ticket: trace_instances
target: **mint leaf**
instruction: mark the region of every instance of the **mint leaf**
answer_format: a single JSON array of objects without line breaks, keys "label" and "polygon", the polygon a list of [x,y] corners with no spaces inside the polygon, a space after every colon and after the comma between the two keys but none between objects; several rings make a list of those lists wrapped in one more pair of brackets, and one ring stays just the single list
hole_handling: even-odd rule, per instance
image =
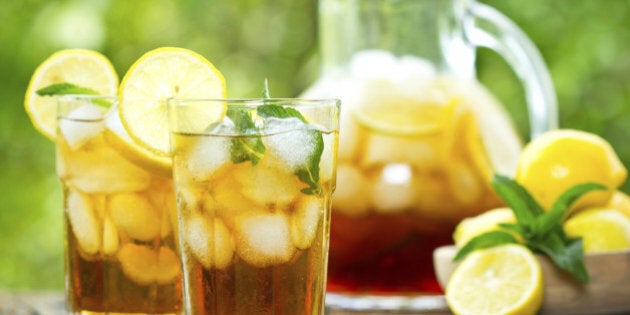
[{"label": "mint leaf", "polygon": [[[519,233],[527,247],[536,252],[542,253],[550,257],[556,266],[568,272],[577,280],[586,284],[590,280],[583,261],[583,249],[581,239],[568,239],[562,227],[562,223],[573,202],[585,193],[597,189],[607,188],[597,183],[586,183],[575,185],[563,193],[554,203],[550,210],[546,213],[524,187],[513,180],[504,176],[496,175],[493,180],[492,185],[504,202],[510,206],[516,217],[516,224],[500,224],[501,227]],[[471,247],[478,248],[482,245],[472,244]],[[502,239],[493,240],[500,245]],[[492,240],[486,240],[485,243],[492,243]]]},{"label": "mint leaf", "polygon": [[318,131],[313,129],[309,130],[309,137],[315,141],[315,149],[309,158],[306,165],[300,167],[296,172],[296,174],[301,181],[309,185],[309,187],[301,190],[302,193],[313,195],[321,195],[322,189],[319,180],[319,175],[320,171],[319,166],[324,146],[322,134]]},{"label": "mint leaf", "polygon": [[[99,92],[90,88],[84,87],[79,86],[71,83],[57,83],[41,88],[35,92],[40,96],[53,96],[74,94],[91,95],[99,95]],[[110,108],[113,103],[101,98],[96,98],[91,101],[95,104],[106,108]]]},{"label": "mint leaf", "polygon": [[581,283],[588,283],[590,280],[589,276],[583,261],[583,249],[582,238],[569,240],[563,239],[559,234],[552,234],[542,242],[534,242],[527,245],[532,249],[544,253],[553,261],[556,266],[568,272],[577,280]]},{"label": "mint leaf", "polygon": [[307,136],[305,140],[314,144],[314,149],[304,163],[297,168],[295,175],[304,183],[309,186],[300,191],[305,194],[316,195],[322,194],[322,189],[319,180],[319,166],[324,146],[322,133],[309,125],[306,120],[298,110],[290,107],[285,107],[271,104],[261,106],[257,110],[258,115],[264,118],[278,118],[282,119],[295,118],[299,119],[302,123],[307,124],[305,127],[309,128],[307,131]]},{"label": "mint leaf", "polygon": [[604,190],[608,187],[597,183],[583,183],[572,187],[559,196],[552,206],[550,210],[537,218],[537,229],[540,235],[544,236],[552,230],[558,228],[561,224],[569,210],[571,205],[580,197],[586,193],[595,190]]},{"label": "mint leaf", "polygon": [[41,96],[53,96],[57,95],[78,94],[97,95],[100,93],[90,88],[83,87],[70,83],[56,83],[58,84],[53,84],[40,89],[35,92]]},{"label": "mint leaf", "polygon": [[499,230],[495,230],[484,233],[473,238],[468,242],[458,251],[456,255],[452,260],[456,262],[461,260],[469,254],[475,250],[480,249],[488,248],[501,245],[508,244],[514,244],[519,243],[515,236],[508,232]]},{"label": "mint leaf", "polygon": [[245,107],[237,106],[229,106],[226,114],[233,122],[237,133],[246,136],[236,136],[231,140],[230,153],[232,162],[236,164],[249,161],[254,165],[256,165],[264,155],[266,149],[263,143],[259,132],[251,115],[251,110]]},{"label": "mint leaf", "polygon": [[583,261],[584,253],[581,239],[569,239],[564,232],[562,224],[572,204],[582,195],[595,189],[607,189],[603,185],[596,183],[586,183],[578,184],[570,188],[558,197],[549,211],[545,212],[524,187],[512,179],[499,175],[495,175],[492,182],[492,186],[505,203],[509,205],[516,218],[516,223],[502,223],[498,225],[502,230],[487,232],[472,239],[460,249],[455,257],[454,261],[460,260],[473,251],[479,249],[491,247],[508,243],[516,243],[520,241],[511,233],[517,233],[522,239],[523,244],[535,252],[545,254],[553,261],[556,266],[572,275],[576,280],[582,283],[589,283],[589,276]]},{"label": "mint leaf", "polygon": [[493,177],[492,185],[494,189],[501,198],[513,211],[518,223],[523,231],[528,235],[532,235],[536,234],[536,217],[544,213],[542,208],[525,189],[515,181],[507,177],[498,174]]},{"label": "mint leaf", "polygon": [[293,108],[289,107],[285,107],[278,105],[268,104],[270,105],[263,105],[258,108],[257,113],[261,116],[265,118],[273,117],[278,118],[296,118],[305,123],[307,122],[300,112]]}]

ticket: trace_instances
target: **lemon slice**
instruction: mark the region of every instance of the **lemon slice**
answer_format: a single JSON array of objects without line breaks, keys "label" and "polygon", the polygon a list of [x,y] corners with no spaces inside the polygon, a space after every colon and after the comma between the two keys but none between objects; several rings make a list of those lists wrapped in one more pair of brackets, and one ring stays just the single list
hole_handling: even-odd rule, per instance
[{"label": "lemon slice", "polygon": [[543,296],[543,282],[541,266],[533,254],[526,247],[519,245],[510,244],[476,251],[467,256],[453,273],[446,287],[446,300],[454,314],[473,314],[498,315],[517,314],[521,315],[536,314],[542,304]]},{"label": "lemon slice", "polygon": [[530,142],[524,149],[518,162],[516,177],[517,182],[523,185],[544,208],[548,210],[556,199],[566,190],[575,185],[586,182],[596,182],[608,187],[608,190],[590,192],[579,198],[576,203],[575,208],[582,208],[605,205],[609,200],[614,192],[626,179],[627,171],[612,147],[606,140],[594,134],[583,131],[567,129],[560,129],[547,132]]},{"label": "lemon slice", "polygon": [[581,237],[583,238],[584,251],[588,253],[593,252],[602,252],[626,249],[630,249],[630,219],[622,213],[615,209],[603,208],[590,208],[581,211],[568,219],[564,224],[564,229],[568,237],[574,238]]},{"label": "lemon slice", "polygon": [[69,49],[56,52],[40,64],[36,69],[29,83],[25,97],[25,108],[35,128],[43,135],[54,141],[56,132],[56,113],[57,105],[54,97],[37,95],[36,91],[51,84],[64,83],[71,83],[83,87],[92,89],[103,95],[115,95],[118,87],[118,77],[114,68],[109,60],[103,55],[95,51],[82,49]]},{"label": "lemon slice", "polygon": [[399,99],[387,104],[375,104],[356,109],[353,113],[355,119],[360,125],[383,134],[398,136],[408,136],[429,134],[439,131],[440,125],[440,118],[444,106],[438,103],[424,102],[413,100]]},{"label": "lemon slice", "polygon": [[[166,100],[170,98],[224,98],[226,93],[224,77],[211,63],[202,56],[188,49],[169,47],[163,47],[148,52],[138,59],[130,68],[122,80],[119,93],[119,113],[122,122],[131,137],[140,145],[159,156],[170,156],[170,150],[168,120]],[[208,107],[197,111],[190,117],[201,123],[207,124],[217,120],[225,115],[226,107]]]},{"label": "lemon slice", "polygon": [[141,146],[137,145],[127,132],[122,123],[116,107],[111,110],[107,115],[105,122],[106,128],[104,132],[104,136],[109,145],[115,149],[118,153],[128,160],[147,171],[165,177],[172,177],[172,158],[157,155]]}]

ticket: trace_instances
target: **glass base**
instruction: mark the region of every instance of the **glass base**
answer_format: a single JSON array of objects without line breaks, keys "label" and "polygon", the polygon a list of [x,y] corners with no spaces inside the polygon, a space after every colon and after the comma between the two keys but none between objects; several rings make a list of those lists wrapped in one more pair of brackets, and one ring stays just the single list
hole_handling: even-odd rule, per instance
[{"label": "glass base", "polygon": [[412,314],[443,315],[452,314],[449,310],[443,295],[410,295],[406,296],[386,295],[351,294],[327,293],[326,298],[326,314],[330,315],[363,314],[361,315],[374,314]]}]

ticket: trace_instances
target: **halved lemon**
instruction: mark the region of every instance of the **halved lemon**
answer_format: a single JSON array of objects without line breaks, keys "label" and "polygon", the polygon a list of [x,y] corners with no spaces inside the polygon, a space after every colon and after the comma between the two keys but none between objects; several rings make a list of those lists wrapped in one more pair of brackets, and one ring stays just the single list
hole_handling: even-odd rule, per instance
[{"label": "halved lemon", "polygon": [[541,266],[533,253],[525,247],[520,245],[511,244],[476,251],[467,256],[455,270],[448,282],[445,295],[448,304],[454,314],[472,314],[499,315],[517,314],[521,315],[536,314],[542,305],[543,297],[543,278]]},{"label": "halved lemon", "polygon": [[458,247],[462,247],[472,239],[477,236],[483,234],[483,233],[501,229],[499,225],[501,223],[514,223],[515,219],[514,214],[510,208],[505,207],[501,208],[496,208],[472,217],[466,218],[457,225],[453,234],[453,241]]},{"label": "halved lemon", "polygon": [[[170,155],[169,131],[168,125],[167,104],[168,98],[224,98],[226,94],[224,77],[213,64],[200,55],[187,49],[171,47],[162,47],[148,52],[139,58],[130,68],[122,80],[119,93],[119,112],[122,123],[129,134],[139,145],[159,156],[166,157]],[[215,107],[209,107],[204,109],[200,109],[190,118],[197,120],[201,123],[210,123],[218,120],[225,115],[227,108]]]},{"label": "halved lemon", "polygon": [[570,217],[564,224],[564,229],[568,237],[582,237],[583,241],[584,251],[588,253],[595,252],[602,252],[626,249],[630,249],[630,219],[622,213],[614,209],[602,207],[585,209]]},{"label": "halved lemon", "polygon": [[39,65],[32,76],[25,95],[25,109],[36,129],[45,136],[54,141],[56,137],[56,113],[57,107],[55,98],[48,96],[40,96],[35,92],[44,87],[59,83],[70,83],[97,91],[103,95],[116,95],[118,86],[118,76],[110,61],[99,52],[83,49],[69,49],[56,52]]}]

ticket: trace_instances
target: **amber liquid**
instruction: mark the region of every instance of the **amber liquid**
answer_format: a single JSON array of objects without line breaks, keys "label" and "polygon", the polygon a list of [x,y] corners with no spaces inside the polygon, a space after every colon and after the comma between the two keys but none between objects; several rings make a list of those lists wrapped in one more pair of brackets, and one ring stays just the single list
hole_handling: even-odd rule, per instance
[{"label": "amber liquid", "polygon": [[328,292],[364,292],[389,294],[403,292],[417,292],[438,294],[442,292],[434,273],[432,252],[435,248],[452,243],[451,233],[445,232],[425,232],[414,225],[416,219],[411,215],[382,215],[374,214],[361,218],[351,218],[339,213],[333,213],[331,227],[330,261],[327,288]]},{"label": "amber liquid", "polygon": [[[226,138],[214,136],[197,136],[174,133],[174,172],[179,211],[183,250],[185,294],[187,298],[187,311],[192,314],[287,314],[323,314],[330,215],[330,197],[333,189],[330,178],[334,174],[333,165],[324,166],[321,174],[329,174],[327,178],[321,179],[322,194],[307,194],[300,191],[306,187],[269,146],[263,158],[255,165],[250,162],[232,163],[228,156],[216,163],[212,161],[194,162],[200,155],[195,153],[197,145],[203,147],[206,152],[225,150]],[[220,165],[204,175],[193,167],[210,164]],[[324,134],[332,142],[336,134]],[[273,136],[263,136],[265,142]]]},{"label": "amber liquid", "polygon": [[[72,271],[69,278],[71,285],[68,289],[68,300],[70,309],[74,312],[103,313],[109,312],[124,313],[140,313],[161,314],[182,313],[181,291],[181,282],[179,278],[172,283],[164,284],[140,285],[128,278],[122,271],[118,262],[110,258],[94,258],[89,260],[82,258],[78,251],[74,250],[68,253],[68,266]],[[70,248],[77,248],[76,240],[70,238]]]},{"label": "amber liquid", "polygon": [[[327,291],[332,292],[356,294],[439,294],[443,292],[434,274],[433,251],[438,247],[452,243],[452,232],[459,220],[498,206],[502,204],[490,187],[488,173],[478,168],[486,153],[479,154],[482,140],[477,136],[465,144],[463,135],[447,140],[449,133],[443,130],[424,135],[400,136],[383,134],[358,125],[356,129],[357,139],[356,146],[351,155],[340,156],[336,191],[333,201],[330,242],[330,258]],[[446,143],[450,143],[449,151],[444,147]],[[456,125],[448,127],[455,129],[462,128]],[[445,155],[435,157],[436,152]]]},{"label": "amber liquid", "polygon": [[241,260],[225,269],[206,269],[188,255],[187,265],[189,281],[188,287],[191,305],[192,314],[253,314],[323,314],[323,295],[325,279],[322,275],[325,270],[322,254],[321,241],[307,250],[298,252],[292,260],[284,264],[262,268],[252,266]]},{"label": "amber liquid", "polygon": [[102,133],[74,147],[61,138],[57,140],[57,171],[62,183],[64,195],[66,298],[68,312],[74,314],[116,313],[179,314],[183,313],[182,290],[182,281],[177,243],[176,208],[172,179],[150,173],[128,161],[109,145]]}]

